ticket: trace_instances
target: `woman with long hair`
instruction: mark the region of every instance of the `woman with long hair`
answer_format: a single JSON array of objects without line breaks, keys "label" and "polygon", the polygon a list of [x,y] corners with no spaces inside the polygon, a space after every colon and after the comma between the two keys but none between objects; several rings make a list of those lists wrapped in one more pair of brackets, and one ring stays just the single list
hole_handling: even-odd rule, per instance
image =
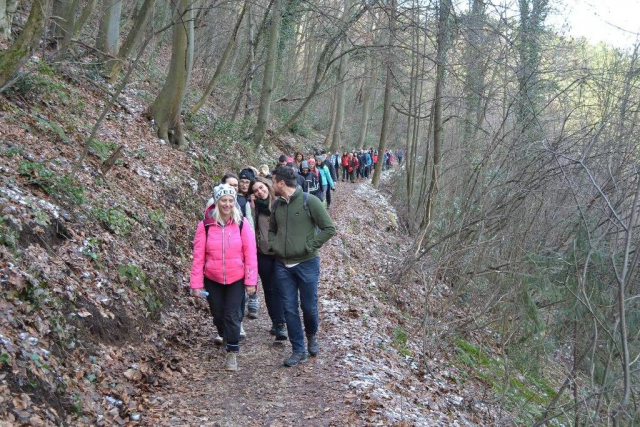
[{"label": "woman with long hair", "polygon": [[191,272],[190,285],[193,295],[200,297],[206,296],[218,334],[226,339],[226,349],[227,353],[224,366],[226,370],[233,371],[237,370],[237,355],[239,351],[240,331],[242,316],[242,307],[245,291],[250,295],[256,293],[257,277],[257,264],[255,235],[251,226],[243,217],[236,204],[237,191],[229,184],[220,184],[214,188],[213,204],[206,209],[204,221],[199,222],[194,239],[193,258]]},{"label": "woman with long hair", "polygon": [[252,196],[255,207],[255,228],[256,232],[258,271],[262,284],[267,311],[272,322],[270,333],[275,336],[276,342],[282,342],[287,340],[283,301],[275,276],[275,266],[276,258],[268,239],[269,226],[271,210],[275,197],[271,181],[261,177],[257,177],[254,183]]},{"label": "woman with long hair", "polygon": [[296,152],[294,158],[294,171],[295,169],[297,173],[298,171],[299,173],[301,164],[304,159],[304,157],[302,153],[300,152]]}]

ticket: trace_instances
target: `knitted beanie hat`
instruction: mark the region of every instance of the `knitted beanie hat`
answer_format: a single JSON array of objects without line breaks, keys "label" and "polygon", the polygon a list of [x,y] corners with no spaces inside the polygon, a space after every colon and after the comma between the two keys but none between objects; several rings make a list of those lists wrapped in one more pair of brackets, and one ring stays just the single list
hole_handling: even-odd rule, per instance
[{"label": "knitted beanie hat", "polygon": [[226,196],[232,196],[235,202],[237,196],[234,188],[228,184],[224,183],[215,186],[214,189],[214,203],[217,203],[221,197]]},{"label": "knitted beanie hat", "polygon": [[239,174],[239,179],[246,179],[253,182],[254,180],[255,182],[255,177],[254,173],[251,169],[248,168],[242,169]]}]

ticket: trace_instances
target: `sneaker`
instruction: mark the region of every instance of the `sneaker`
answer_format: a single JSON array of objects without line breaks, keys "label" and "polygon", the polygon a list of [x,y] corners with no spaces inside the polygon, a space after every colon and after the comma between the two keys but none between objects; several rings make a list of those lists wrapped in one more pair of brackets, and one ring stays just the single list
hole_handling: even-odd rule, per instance
[{"label": "sneaker", "polygon": [[274,335],[275,337],[276,333],[276,329],[277,327],[275,323],[273,323],[271,328],[269,332],[271,334],[269,335]]},{"label": "sneaker", "polygon": [[293,352],[290,357],[286,359],[283,363],[285,367],[291,367],[303,362],[307,360],[307,356],[306,353],[301,353]]},{"label": "sneaker", "polygon": [[318,342],[317,337],[316,335],[307,335],[308,347],[308,351],[310,356],[314,357],[318,354],[319,350],[319,346]]},{"label": "sneaker", "polygon": [[276,324],[275,327],[275,331],[276,341],[284,341],[288,339],[288,337],[286,331],[286,325],[284,324]]},{"label": "sneaker", "polygon": [[238,370],[237,357],[237,353],[233,352],[228,352],[226,356],[225,362],[224,365],[224,369],[228,371],[236,371]]},{"label": "sneaker", "polygon": [[246,338],[246,333],[243,327],[243,323],[241,321],[240,328],[240,332],[239,337],[240,335],[240,340],[242,340]]},{"label": "sneaker", "polygon": [[222,345],[224,341],[224,338],[221,336],[217,334],[213,341],[215,345]]},{"label": "sneaker", "polygon": [[250,319],[258,319],[257,310],[249,308],[247,313],[247,317]]}]

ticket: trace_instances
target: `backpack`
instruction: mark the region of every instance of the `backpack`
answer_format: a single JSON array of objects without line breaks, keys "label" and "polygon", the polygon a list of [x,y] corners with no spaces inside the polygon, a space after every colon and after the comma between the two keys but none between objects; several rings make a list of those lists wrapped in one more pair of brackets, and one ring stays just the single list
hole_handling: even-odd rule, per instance
[{"label": "backpack", "polygon": [[306,175],[308,176],[301,175],[305,181],[305,185],[303,188],[305,194],[309,192],[316,192],[321,191],[321,181],[317,174],[311,171]]}]

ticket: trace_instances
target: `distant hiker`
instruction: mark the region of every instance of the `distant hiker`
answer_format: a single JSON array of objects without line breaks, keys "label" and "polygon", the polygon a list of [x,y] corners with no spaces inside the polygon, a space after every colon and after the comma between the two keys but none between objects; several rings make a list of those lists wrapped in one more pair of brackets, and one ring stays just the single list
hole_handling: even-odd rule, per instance
[{"label": "distant hiker", "polygon": [[357,155],[358,162],[359,164],[357,172],[357,176],[360,178],[364,178],[365,174],[366,162],[364,151],[362,148]]},{"label": "distant hiker", "polygon": [[349,166],[349,154],[346,152],[344,152],[341,159],[342,173],[342,181],[344,181],[348,180],[349,176],[349,170],[348,172]]},{"label": "distant hiker", "polygon": [[283,362],[288,368],[308,359],[304,344],[304,337],[299,312],[299,304],[302,309],[304,321],[304,331],[307,337],[307,350],[311,356],[317,356],[319,349],[317,337],[318,322],[317,293],[320,263],[317,250],[336,233],[334,224],[318,198],[303,193],[301,188],[296,185],[295,176],[292,170],[280,167],[273,171],[274,193],[277,198],[272,207],[269,230],[269,242],[276,255],[276,278],[280,286],[283,298],[288,333],[292,348],[292,355]]},{"label": "distant hiker", "polygon": [[331,155],[330,162],[333,164],[335,172],[336,172],[336,176],[334,180],[337,182],[339,178],[340,169],[341,163],[341,156],[338,150],[333,155]]},{"label": "distant hiker", "polygon": [[324,155],[319,155],[316,160],[318,162],[316,166],[320,174],[321,179],[323,188],[323,194],[322,200],[326,200],[326,206],[328,210],[330,208],[331,200],[331,191],[335,189],[335,185],[329,168],[326,164]]},{"label": "distant hiker", "polygon": [[332,197],[331,194],[332,191],[335,191],[336,184],[338,181],[338,177],[337,172],[332,162],[326,157],[326,153],[324,150],[321,155],[324,159],[321,164],[325,170],[327,170],[329,175],[331,179],[330,185],[327,186],[325,190],[326,192],[326,207],[328,211],[330,209]]},{"label": "distant hiker", "polygon": [[240,331],[240,324],[242,317],[242,306],[245,290],[250,295],[256,292],[257,278],[257,267],[255,234],[247,220],[243,218],[236,205],[236,190],[228,184],[220,184],[214,188],[214,202],[205,212],[205,218],[198,225],[194,239],[193,260],[191,271],[190,286],[195,296],[202,297],[206,288],[207,298],[218,334],[226,339],[226,347],[227,353],[224,368],[231,371],[237,370],[237,355],[239,351]]},{"label": "distant hiker", "polygon": [[283,154],[279,156],[278,162],[278,166],[286,166],[287,162],[287,156]]},{"label": "distant hiker", "polygon": [[275,199],[271,181],[258,176],[253,186],[253,196],[255,207],[255,225],[257,245],[257,251],[258,273],[261,279],[267,310],[272,323],[270,334],[275,336],[277,342],[287,340],[283,301],[279,286],[275,276],[275,265],[276,259],[268,238],[271,207]]},{"label": "distant hiker", "polygon": [[[252,187],[255,180],[255,175],[251,167],[249,167],[240,171],[238,175],[239,179],[239,187],[237,197],[238,203],[241,207],[243,215],[248,221],[253,229],[255,226],[253,217],[254,215],[254,206],[248,201],[252,193]],[[259,300],[257,291],[248,297],[247,310],[247,317],[250,319],[258,319]],[[242,327],[242,335],[245,336],[244,329]],[[243,307],[243,318],[244,316],[244,305]]]},{"label": "distant hiker", "polygon": [[298,152],[296,152],[294,156],[294,168],[296,172],[299,172],[301,163],[304,159],[304,157],[302,153]]},{"label": "distant hiker", "polygon": [[372,157],[369,151],[367,151],[364,156],[365,160],[365,178],[369,178],[373,162],[372,161]]},{"label": "distant hiker", "polygon": [[357,168],[358,170],[359,164],[357,159],[357,155],[354,151],[353,153],[349,153],[348,162],[348,170],[350,181],[351,183],[355,183],[356,173]]},{"label": "distant hiker", "polygon": [[298,184],[302,187],[303,192],[313,194],[320,192],[320,180],[317,174],[311,171],[308,162],[306,160],[301,163],[301,171],[299,175],[304,179],[303,185]]},{"label": "distant hiker", "polygon": [[259,166],[258,171],[258,176],[268,178],[266,179],[270,179],[271,175],[269,167],[267,164],[263,164]]},{"label": "distant hiker", "polygon": [[399,167],[402,163],[403,156],[404,154],[402,149],[401,148],[396,151],[396,155],[398,162]]},{"label": "distant hiker", "polygon": [[316,162],[315,158],[311,157],[308,160],[309,169],[311,174],[315,174],[318,180],[318,187],[315,191],[310,189],[309,188],[309,193],[317,197],[322,201],[324,201],[325,193],[322,176],[320,172],[316,166]]},{"label": "distant hiker", "polygon": [[240,205],[243,216],[247,218],[253,229],[253,215],[251,210],[251,206],[248,202],[251,191],[251,187],[255,179],[255,175],[251,168],[244,168],[238,175],[238,183],[237,196],[238,204]]}]

